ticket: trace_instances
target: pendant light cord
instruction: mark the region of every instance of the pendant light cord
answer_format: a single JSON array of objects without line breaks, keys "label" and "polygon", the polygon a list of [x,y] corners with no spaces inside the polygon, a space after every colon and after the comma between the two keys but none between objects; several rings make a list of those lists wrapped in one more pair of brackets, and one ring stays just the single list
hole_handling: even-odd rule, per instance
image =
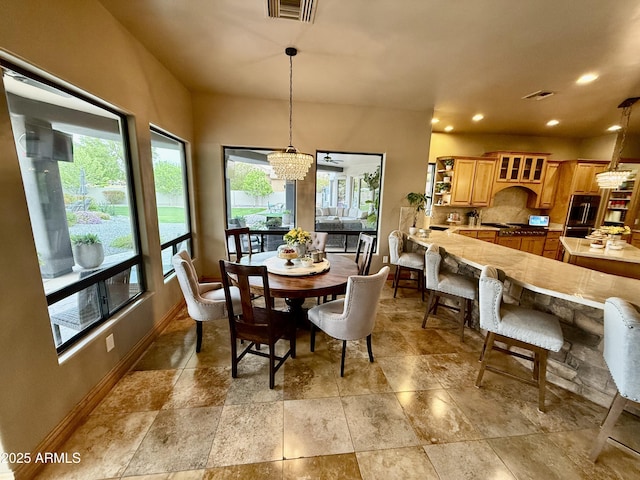
[{"label": "pendant light cord", "polygon": [[290,64],[290,72],[289,81],[290,85],[289,92],[289,146],[291,147],[293,146],[292,141],[292,56],[289,56]]}]

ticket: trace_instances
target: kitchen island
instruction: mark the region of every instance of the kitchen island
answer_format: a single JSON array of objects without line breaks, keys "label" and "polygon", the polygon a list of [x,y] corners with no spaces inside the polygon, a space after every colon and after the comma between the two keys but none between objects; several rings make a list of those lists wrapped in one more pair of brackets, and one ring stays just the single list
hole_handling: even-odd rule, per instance
[{"label": "kitchen island", "polygon": [[640,279],[640,249],[629,244],[625,244],[623,249],[615,250],[608,247],[596,248],[591,247],[591,241],[583,238],[559,237],[564,249],[564,262],[602,272],[636,279]]},{"label": "kitchen island", "polygon": [[[504,271],[507,276],[505,287],[508,301],[556,315],[560,318],[564,336],[565,344],[560,352],[550,355],[548,381],[579,394],[603,406],[608,406],[616,390],[602,356],[604,302],[609,297],[617,296],[636,303],[640,292],[640,280],[608,274],[464,236],[448,231],[431,231],[429,237],[408,236],[410,240],[424,248],[434,242],[447,251],[445,267],[461,273],[478,277],[483,266],[492,265]],[[479,330],[477,302],[473,310],[473,327]]]}]

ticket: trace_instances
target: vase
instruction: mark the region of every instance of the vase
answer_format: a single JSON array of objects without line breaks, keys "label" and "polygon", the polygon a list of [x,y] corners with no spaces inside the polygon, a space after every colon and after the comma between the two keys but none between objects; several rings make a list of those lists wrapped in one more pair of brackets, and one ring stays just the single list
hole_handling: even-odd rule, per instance
[{"label": "vase", "polygon": [[92,269],[101,265],[104,259],[104,254],[103,245],[99,242],[94,244],[76,244],[72,246],[72,249],[75,262],[81,267],[87,269]]}]

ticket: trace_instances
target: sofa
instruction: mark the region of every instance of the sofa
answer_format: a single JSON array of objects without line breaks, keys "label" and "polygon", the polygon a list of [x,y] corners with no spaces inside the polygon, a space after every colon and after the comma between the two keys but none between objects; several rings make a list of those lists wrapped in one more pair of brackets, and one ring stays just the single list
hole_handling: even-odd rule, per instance
[{"label": "sofa", "polygon": [[368,215],[368,210],[362,210],[358,208],[336,207],[316,207],[316,223],[328,223],[331,221],[340,220],[341,222],[350,221],[357,221],[366,220]]}]

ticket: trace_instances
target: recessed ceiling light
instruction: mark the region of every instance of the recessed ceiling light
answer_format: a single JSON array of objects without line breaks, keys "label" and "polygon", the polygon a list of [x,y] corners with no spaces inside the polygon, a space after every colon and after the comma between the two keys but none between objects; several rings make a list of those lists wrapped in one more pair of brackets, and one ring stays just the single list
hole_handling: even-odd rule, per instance
[{"label": "recessed ceiling light", "polygon": [[620,130],[622,127],[618,125],[614,125],[610,127],[607,130],[612,132]]},{"label": "recessed ceiling light", "polygon": [[445,133],[446,132],[449,132],[453,130],[454,128],[453,126],[449,125],[444,128]]},{"label": "recessed ceiling light", "polygon": [[578,78],[576,82],[577,84],[582,85],[590,83],[594,81],[599,77],[596,73],[587,73]]},{"label": "recessed ceiling light", "polygon": [[439,121],[439,119],[435,117],[433,117],[431,121],[432,124],[437,124]]},{"label": "recessed ceiling light", "polygon": [[549,121],[545,124],[548,126],[555,126],[559,124],[560,122],[557,120],[554,119]]},{"label": "recessed ceiling light", "polygon": [[475,115],[472,118],[473,121],[477,122],[483,119],[484,117],[484,115],[479,113]]}]

